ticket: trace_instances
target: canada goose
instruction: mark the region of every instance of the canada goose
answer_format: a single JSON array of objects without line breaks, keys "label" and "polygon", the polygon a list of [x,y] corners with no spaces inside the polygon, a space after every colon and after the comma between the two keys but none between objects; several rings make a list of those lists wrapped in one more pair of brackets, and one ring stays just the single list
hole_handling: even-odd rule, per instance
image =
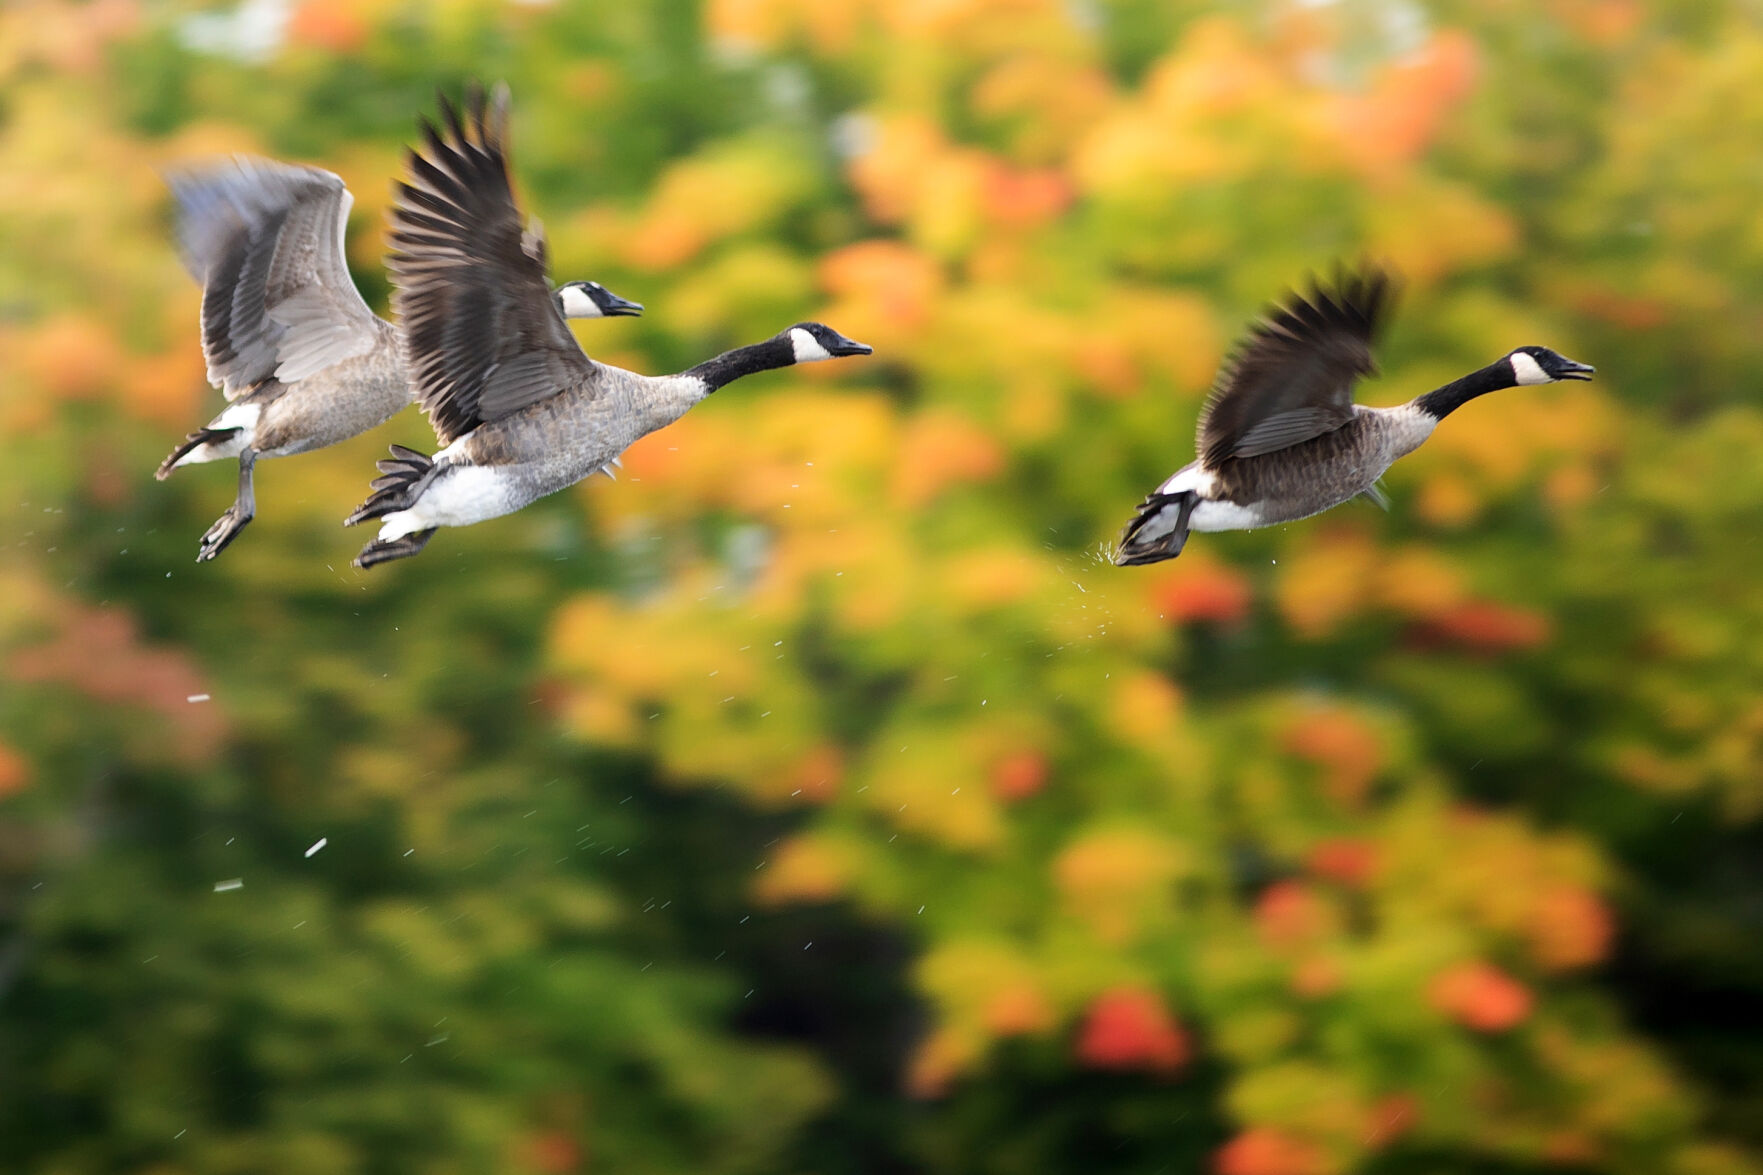
[{"label": "canada goose", "polygon": [[[254,517],[253,467],[256,459],[306,452],[352,437],[387,420],[413,398],[395,328],[369,310],[349,275],[343,252],[343,234],[353,197],[338,176],[320,169],[239,156],[224,162],[167,176],[179,204],[178,233],[184,264],[204,288],[200,321],[208,377],[231,403],[218,417],[186,438],[157,468],[160,481],[180,466],[232,458],[240,462],[237,500],[201,539],[198,561],[213,559]],[[567,318],[640,313],[641,308],[590,282],[571,282],[555,292],[557,310]]]},{"label": "canada goose", "polygon": [[1352,387],[1358,376],[1376,371],[1371,348],[1392,295],[1391,277],[1375,267],[1338,276],[1331,291],[1313,280],[1309,297],[1294,294],[1251,327],[1223,368],[1198,421],[1197,460],[1179,469],[1146,498],[1124,532],[1114,560],[1119,566],[1148,563],[1179,556],[1189,532],[1255,528],[1308,517],[1362,494],[1382,502],[1377,480],[1396,459],[1416,449],[1446,415],[1476,396],[1508,387],[1590,378],[1595,369],[1540,346],[1521,347],[1489,365],[1401,405],[1378,409],[1352,403]]},{"label": "canada goose", "polygon": [[612,464],[631,443],[677,419],[695,404],[736,378],[797,363],[872,352],[821,323],[800,323],[765,341],[729,351],[676,375],[646,376],[594,362],[545,302],[545,258],[527,246],[506,163],[508,90],[499,86],[492,104],[476,86],[467,94],[465,115],[443,96],[440,105],[446,134],[422,120],[426,149],[408,155],[409,182],[399,184],[392,214],[394,302],[405,328],[407,353],[417,395],[443,448],[431,458],[400,446],[383,462],[373,493],[345,525],[380,517],[383,527],[354,562],[364,568],[418,553],[440,526],[463,526],[508,514]]}]

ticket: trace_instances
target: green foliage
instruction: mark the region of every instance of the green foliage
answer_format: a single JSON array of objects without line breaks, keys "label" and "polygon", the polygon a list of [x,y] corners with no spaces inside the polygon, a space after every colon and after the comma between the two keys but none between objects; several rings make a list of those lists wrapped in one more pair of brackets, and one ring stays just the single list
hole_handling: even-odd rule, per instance
[{"label": "green foliage", "polygon": [[[12,439],[0,491],[0,1154],[48,1172],[1216,1171],[1223,1175],[1565,1170],[1732,1175],[1761,1167],[1756,836],[1762,816],[1762,421],[1749,386],[1763,296],[1756,133],[1763,34],[1737,4],[1339,5],[742,0],[634,5],[306,0],[262,58],[207,47],[229,10],[123,1],[0,11],[0,429]],[[877,357],[744,382],[628,452],[625,474],[436,540],[422,559],[361,575],[339,528],[388,439],[429,448],[421,419],[259,471],[261,516],[219,563],[193,567],[194,541],[232,487],[220,469],[145,476],[174,440],[212,411],[158,167],[225,150],[259,151],[334,167],[358,196],[347,248],[369,301],[384,308],[382,211],[416,117],[472,77],[511,82],[519,191],[547,229],[559,277],[594,277],[650,306],[647,318],[580,326],[596,356],[655,372],[813,316],[875,345]],[[1177,564],[1117,571],[1100,549],[1142,493],[1182,460],[1211,373],[1247,315],[1305,272],[1363,254],[1389,259],[1409,282],[1367,401],[1387,404],[1531,342],[1598,364],[1596,384],[1516,390],[1466,408],[1391,474],[1389,515],[1355,504],[1290,528],[1198,537]]]}]

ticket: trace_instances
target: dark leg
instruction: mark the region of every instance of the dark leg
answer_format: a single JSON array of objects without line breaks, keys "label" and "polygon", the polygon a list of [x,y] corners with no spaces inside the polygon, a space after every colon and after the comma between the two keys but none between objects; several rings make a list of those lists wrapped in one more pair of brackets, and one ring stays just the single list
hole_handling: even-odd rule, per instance
[{"label": "dark leg", "polygon": [[1172,558],[1179,555],[1189,535],[1190,518],[1198,502],[1197,494],[1189,492],[1183,494],[1174,531],[1167,541],[1167,557]]},{"label": "dark leg", "polygon": [[256,451],[248,446],[238,456],[240,481],[237,498],[231,508],[217,520],[203,536],[197,560],[201,562],[215,558],[253,518],[255,513],[253,474]]},{"label": "dark leg", "polygon": [[354,561],[357,568],[368,569],[378,564],[416,555],[422,550],[438,528],[432,527],[392,540],[383,542],[377,539],[366,545]]},{"label": "dark leg", "polygon": [[[1181,552],[1188,536],[1191,516],[1198,502],[1198,496],[1190,490],[1174,494],[1153,494],[1142,503],[1139,512],[1126,528],[1114,561],[1119,566],[1146,564],[1176,557]],[[1145,538],[1142,532],[1171,506],[1177,509],[1177,516],[1171,531],[1158,531],[1155,537]]]}]

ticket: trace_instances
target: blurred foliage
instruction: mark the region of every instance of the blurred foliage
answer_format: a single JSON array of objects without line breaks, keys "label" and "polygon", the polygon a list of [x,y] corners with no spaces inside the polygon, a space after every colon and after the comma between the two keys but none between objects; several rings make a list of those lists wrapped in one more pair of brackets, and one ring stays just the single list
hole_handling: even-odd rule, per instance
[{"label": "blurred foliage", "polygon": [[[283,6],[31,0],[0,9],[0,587],[0,1154],[38,1172],[1182,1171],[1245,1175],[1563,1170],[1718,1175],[1763,1171],[1763,460],[1752,372],[1763,365],[1762,27],[1745,3],[1054,0],[721,0],[628,4],[303,0]],[[550,234],[559,277],[593,277],[650,306],[649,317],[581,326],[597,357],[660,372],[812,315],[876,346],[876,356],[744,382],[628,452],[626,473],[437,541],[421,559],[366,575],[346,569],[357,538],[338,529],[388,439],[430,448],[414,410],[377,435],[261,470],[262,517],[219,564],[194,567],[195,538],[233,492],[220,470],[148,478],[161,453],[212,410],[158,166],[250,149],[334,168],[356,193],[347,250],[369,300],[384,308],[383,211],[415,116],[474,76],[513,85],[518,183]],[[1270,532],[1199,536],[1178,563],[1116,571],[1103,547],[1146,488],[1188,457],[1192,422],[1224,348],[1255,308],[1306,272],[1364,254],[1389,260],[1408,281],[1369,401],[1391,403],[1531,342],[1598,364],[1596,384],[1516,390],[1471,406],[1390,474],[1391,514],[1356,506]]]}]

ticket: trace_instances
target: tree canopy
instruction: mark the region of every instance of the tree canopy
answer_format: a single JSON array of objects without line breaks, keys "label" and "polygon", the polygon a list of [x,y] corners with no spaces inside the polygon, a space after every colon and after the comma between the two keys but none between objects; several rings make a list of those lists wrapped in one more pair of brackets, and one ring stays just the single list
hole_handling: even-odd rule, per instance
[{"label": "tree canopy", "polygon": [[[1763,421],[1751,374],[1763,366],[1763,26],[1742,3],[1056,0],[718,0],[623,4],[305,0],[288,5],[31,0],[0,17],[0,800],[0,1151],[24,1171],[87,1173],[1080,1171],[1301,1175],[1566,1171],[1730,1175],[1763,1171],[1763,694]],[[436,541],[422,558],[361,574],[341,528],[389,441],[433,449],[417,411],[344,445],[258,468],[259,519],[217,563],[195,566],[196,538],[233,492],[220,468],[148,476],[176,439],[216,411],[195,328],[200,296],[177,262],[162,167],[230,150],[316,163],[355,193],[347,253],[368,302],[385,312],[384,212],[417,118],[472,79],[509,81],[519,196],[547,228],[555,277],[595,279],[648,306],[646,317],[575,324],[597,359],[662,373],[811,317],[875,346],[874,356],[739,383],[627,452],[623,472]],[[1229,342],[1282,288],[1358,256],[1387,261],[1406,283],[1365,402],[1394,403],[1531,343],[1598,365],[1595,383],[1517,389],[1471,404],[1389,474],[1390,512],[1359,504],[1269,531],[1196,536],[1177,562],[1118,570],[1105,549],[1144,491],[1190,457],[1193,421]]]}]

